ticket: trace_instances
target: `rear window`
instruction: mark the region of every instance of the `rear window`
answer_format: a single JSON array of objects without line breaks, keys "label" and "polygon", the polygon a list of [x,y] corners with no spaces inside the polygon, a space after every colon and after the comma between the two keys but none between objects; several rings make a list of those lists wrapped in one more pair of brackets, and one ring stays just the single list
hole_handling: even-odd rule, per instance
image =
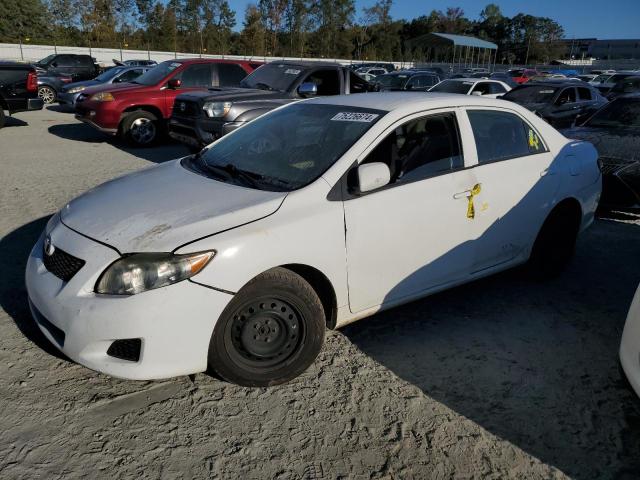
[{"label": "rear window", "polygon": [[445,80],[436,85],[429,90],[432,92],[455,93],[460,94],[467,94],[474,84],[474,82],[461,81],[449,80]]},{"label": "rear window", "polygon": [[507,93],[503,98],[519,103],[550,103],[559,88],[556,87],[541,85],[526,85],[514,89]]}]

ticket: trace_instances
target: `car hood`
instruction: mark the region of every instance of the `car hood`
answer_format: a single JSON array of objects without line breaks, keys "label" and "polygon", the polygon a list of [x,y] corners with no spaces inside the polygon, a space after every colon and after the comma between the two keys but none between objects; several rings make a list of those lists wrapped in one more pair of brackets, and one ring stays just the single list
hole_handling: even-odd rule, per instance
[{"label": "car hood", "polygon": [[277,211],[286,196],[286,192],[269,192],[228,184],[205,177],[184,168],[179,159],[117,178],[92,189],[71,201],[61,211],[62,222],[70,228],[88,237],[116,248],[120,253],[172,251],[188,242],[217,233],[263,218]]},{"label": "car hood", "polygon": [[533,112],[537,112],[550,109],[550,105],[545,103],[536,103],[532,102],[530,103],[518,103],[522,106]]},{"label": "car hood", "polygon": [[636,128],[617,128],[583,127],[577,127],[560,131],[566,137],[572,139],[588,141],[594,145],[603,161],[613,161],[617,163],[621,163],[632,162],[640,160],[640,129]]},{"label": "car hood", "polygon": [[89,95],[97,93],[102,91],[117,92],[125,93],[148,89],[154,87],[145,85],[130,83],[126,83],[114,84],[110,83],[106,84],[101,83],[94,86],[92,86],[84,90],[83,92]]},{"label": "car hood", "polygon": [[63,89],[64,93],[65,92],[73,88],[81,86],[88,87],[86,88],[91,87],[99,85],[102,85],[102,83],[96,80],[88,80],[84,81],[74,82],[66,85]]},{"label": "car hood", "polygon": [[196,102],[202,104],[207,101],[232,101],[230,102],[257,100],[264,100],[289,98],[292,96],[285,92],[243,88],[230,88],[213,88],[201,91],[196,91],[180,94],[176,100],[187,100]]}]

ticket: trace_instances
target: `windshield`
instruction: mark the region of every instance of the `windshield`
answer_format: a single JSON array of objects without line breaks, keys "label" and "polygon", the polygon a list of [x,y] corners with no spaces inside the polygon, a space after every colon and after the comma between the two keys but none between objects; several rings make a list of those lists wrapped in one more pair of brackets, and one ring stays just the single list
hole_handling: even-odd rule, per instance
[{"label": "windshield", "polygon": [[348,106],[302,103],[293,104],[252,121],[232,134],[224,137],[212,146],[194,157],[190,166],[213,178],[236,183],[253,188],[275,191],[290,191],[305,186],[319,177],[338,159],[374,124],[387,112]]},{"label": "windshield", "polygon": [[597,83],[604,83],[613,75],[609,74],[603,74],[599,75],[592,80],[592,82]]},{"label": "windshield", "polygon": [[592,127],[640,127],[640,99],[637,98],[629,99],[620,98],[613,101],[605,106],[597,112],[586,122],[585,126]]},{"label": "windshield", "polygon": [[467,94],[471,88],[474,84],[474,82],[461,81],[449,80],[445,80],[436,85],[428,91],[433,92],[441,92],[448,93]]},{"label": "windshield", "polygon": [[100,82],[105,82],[116,76],[118,74],[124,70],[124,68],[122,67],[114,67],[104,72],[96,77],[94,79]]},{"label": "windshield", "polygon": [[302,66],[285,64],[265,64],[253,72],[241,81],[240,85],[245,88],[261,89],[266,90],[271,90],[283,92],[287,91],[303,70]]},{"label": "windshield", "polygon": [[147,71],[147,72],[136,78],[132,83],[135,83],[150,86],[157,84],[163,80],[172,72],[182,65],[182,63],[174,61],[165,61]]},{"label": "windshield", "polygon": [[375,83],[387,88],[397,88],[401,90],[411,75],[406,74],[385,74],[375,78]]},{"label": "windshield", "polygon": [[558,88],[541,85],[532,85],[530,86],[522,86],[512,90],[506,94],[505,94],[503,98],[518,103],[549,103],[553,98]]},{"label": "windshield", "polygon": [[36,65],[46,65],[52,60],[56,57],[56,54],[52,54],[44,58],[37,62],[36,61]]}]

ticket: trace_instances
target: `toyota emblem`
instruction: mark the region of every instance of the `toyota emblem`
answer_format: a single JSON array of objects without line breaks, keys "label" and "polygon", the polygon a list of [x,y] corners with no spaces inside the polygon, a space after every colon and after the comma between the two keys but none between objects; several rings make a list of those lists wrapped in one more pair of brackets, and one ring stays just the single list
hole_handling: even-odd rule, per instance
[{"label": "toyota emblem", "polygon": [[44,242],[44,251],[47,256],[51,256],[53,255],[55,251],[55,247],[52,243],[50,236],[46,235]]},{"label": "toyota emblem", "polygon": [[186,104],[183,102],[181,102],[179,106],[181,112],[184,112],[186,109]]}]

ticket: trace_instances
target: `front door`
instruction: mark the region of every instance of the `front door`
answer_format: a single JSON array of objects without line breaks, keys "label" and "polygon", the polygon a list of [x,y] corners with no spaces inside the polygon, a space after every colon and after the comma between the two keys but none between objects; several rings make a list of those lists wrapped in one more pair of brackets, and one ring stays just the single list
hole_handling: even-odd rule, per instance
[{"label": "front door", "polygon": [[383,162],[389,166],[391,173],[391,183],[379,190],[344,200],[350,310],[355,313],[379,305],[400,302],[424,292],[467,278],[473,259],[473,222],[468,216],[468,199],[464,192],[472,189],[476,182],[472,168],[464,170],[464,160],[456,115],[452,110],[427,115],[413,116],[396,124],[379,143],[369,148],[362,163]]}]

